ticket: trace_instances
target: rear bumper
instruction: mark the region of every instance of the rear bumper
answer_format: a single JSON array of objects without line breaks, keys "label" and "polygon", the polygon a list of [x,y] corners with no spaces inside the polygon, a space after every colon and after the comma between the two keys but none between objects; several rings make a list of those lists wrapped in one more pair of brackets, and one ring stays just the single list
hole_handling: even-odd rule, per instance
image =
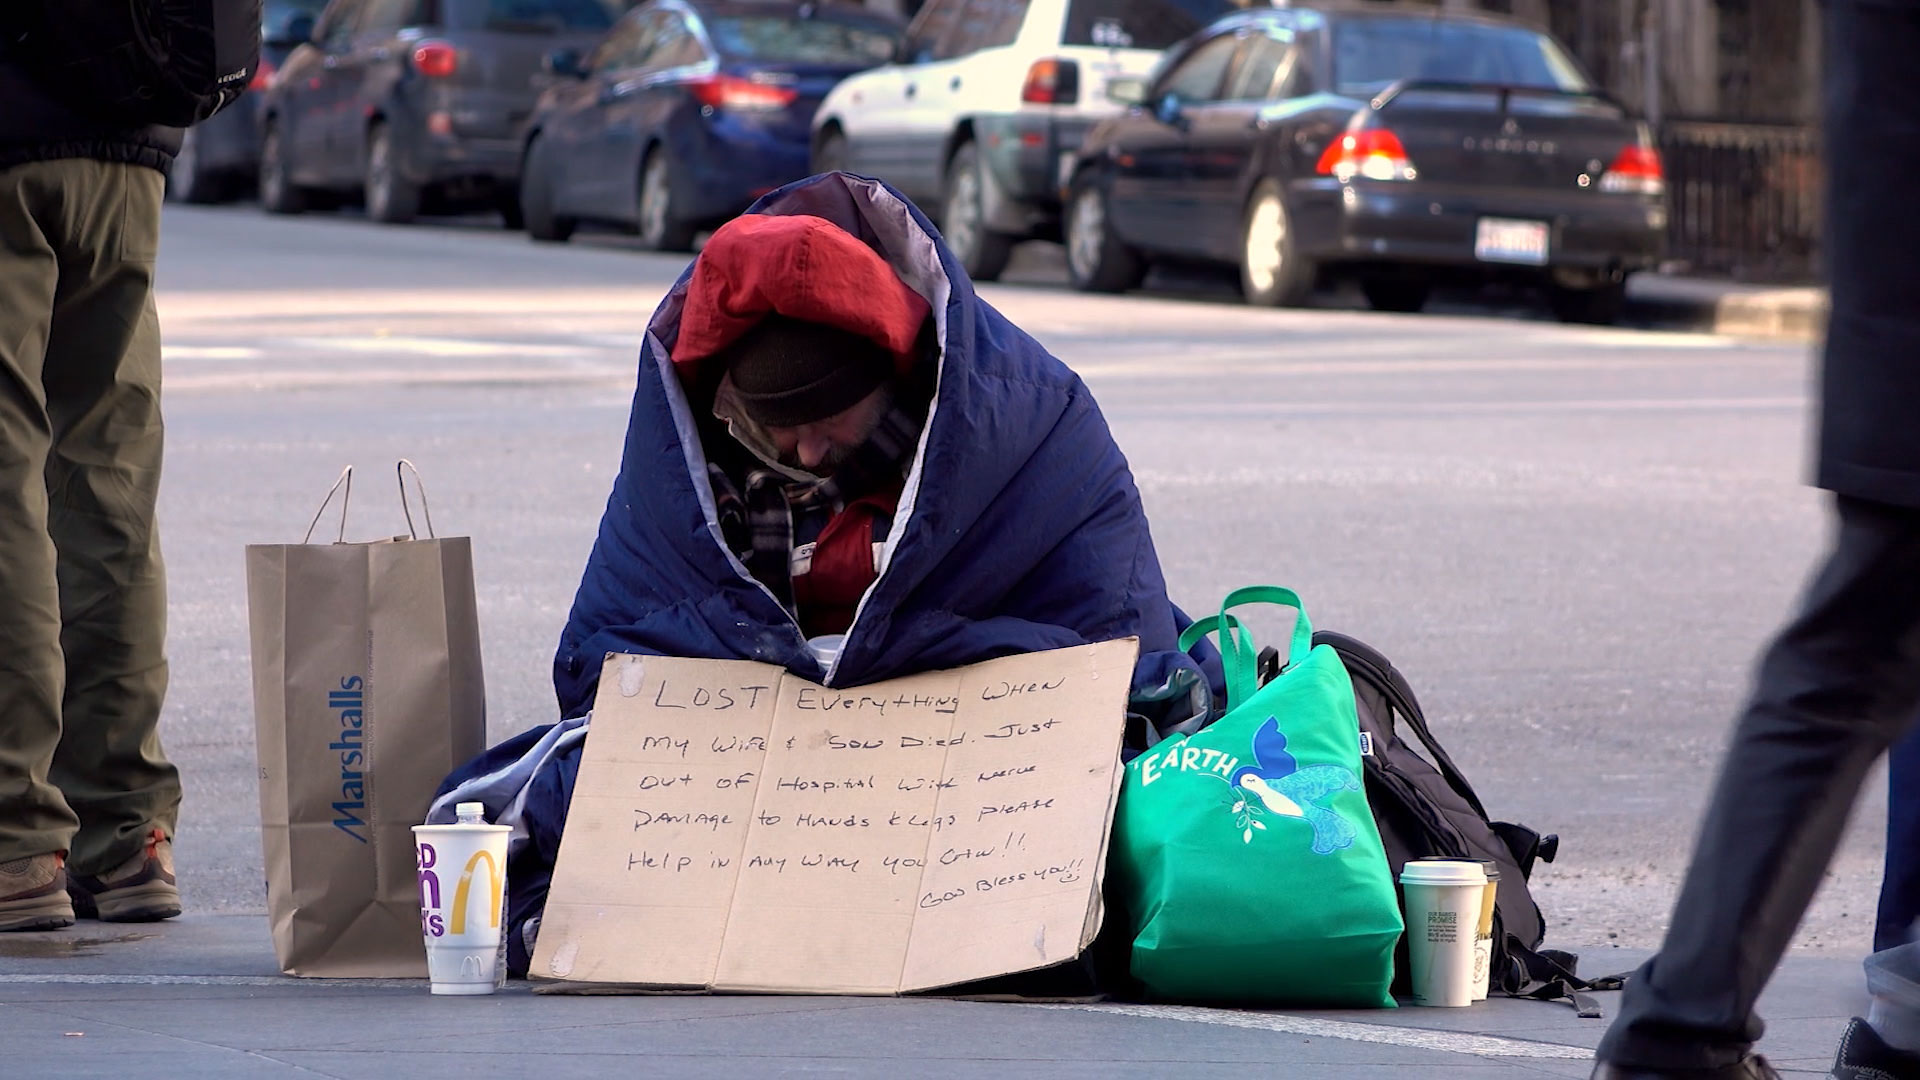
[{"label": "rear bumper", "polygon": [[1098,120],[1092,117],[1060,115],[1038,112],[976,117],[973,125],[990,182],[985,210],[989,228],[1017,236],[1052,235],[1058,232],[1062,210],[1060,190],[1063,161],[1073,158]]},{"label": "rear bumper", "polygon": [[457,135],[432,135],[423,131],[418,140],[413,161],[414,180],[430,183],[444,183],[462,181],[511,186],[518,183],[522,147],[518,139],[464,137]]},{"label": "rear bumper", "polygon": [[752,119],[717,112],[711,118],[689,113],[690,121],[673,127],[666,142],[673,155],[674,200],[677,212],[687,220],[714,224],[740,214],[760,196],[810,174],[808,134],[805,129],[782,131],[765,127]]},{"label": "rear bumper", "polygon": [[[1418,265],[1509,276],[1558,270],[1625,273],[1656,268],[1664,256],[1667,215],[1664,201],[1657,196],[1609,195],[1583,191],[1570,194],[1452,189],[1387,181],[1359,181],[1343,185],[1329,178],[1317,178],[1294,186],[1293,203],[1297,243],[1302,252],[1323,265],[1364,264]],[[1546,223],[1548,232],[1547,261],[1543,264],[1488,262],[1475,256],[1478,221],[1489,217]]]}]

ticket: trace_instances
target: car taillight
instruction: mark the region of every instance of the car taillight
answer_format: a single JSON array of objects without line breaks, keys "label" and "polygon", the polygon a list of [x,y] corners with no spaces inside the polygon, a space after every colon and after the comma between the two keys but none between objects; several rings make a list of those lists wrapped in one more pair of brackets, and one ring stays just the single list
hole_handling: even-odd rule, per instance
[{"label": "car taillight", "polygon": [[452,76],[458,68],[458,51],[453,45],[438,41],[424,41],[416,45],[411,55],[412,65],[421,75],[431,78],[442,78]]},{"label": "car taillight", "polygon": [[1658,151],[1635,143],[1622,149],[1600,179],[1600,189],[1604,192],[1658,195],[1664,191],[1664,170]]},{"label": "car taillight", "polygon": [[1318,173],[1332,175],[1344,183],[1356,175],[1375,180],[1414,180],[1417,173],[1395,133],[1383,128],[1375,128],[1343,134],[1327,147],[1317,165]]},{"label": "car taillight", "polygon": [[249,90],[254,91],[264,90],[269,84],[276,69],[269,59],[263,56],[259,60],[257,68],[248,85]]},{"label": "car taillight", "polygon": [[1077,63],[1070,59],[1040,59],[1031,65],[1022,88],[1021,99],[1024,103],[1064,105],[1076,103],[1078,98],[1079,70]]},{"label": "car taillight", "polygon": [[770,111],[788,107],[798,98],[798,91],[792,88],[765,84],[730,75],[715,75],[688,82],[688,89],[699,102],[711,108],[741,111]]}]

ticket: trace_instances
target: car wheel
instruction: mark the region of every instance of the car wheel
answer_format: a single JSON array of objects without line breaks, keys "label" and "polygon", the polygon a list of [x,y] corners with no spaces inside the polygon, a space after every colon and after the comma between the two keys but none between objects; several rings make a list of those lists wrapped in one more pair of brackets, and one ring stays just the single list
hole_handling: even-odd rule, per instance
[{"label": "car wheel", "polygon": [[1096,178],[1086,177],[1076,186],[1070,204],[1066,225],[1067,262],[1071,284],[1081,291],[1116,293],[1137,287],[1144,279],[1148,268],[1144,259],[1116,236],[1109,221],[1104,186]]},{"label": "car wheel", "polygon": [[1593,287],[1572,287],[1556,284],[1549,286],[1548,294],[1549,306],[1559,320],[1568,323],[1608,325],[1617,321],[1623,309],[1626,295],[1625,279],[1617,282],[1609,282]]},{"label": "car wheel", "polygon": [[520,193],[517,187],[501,188],[494,197],[494,206],[501,218],[503,228],[510,231],[518,231],[524,229],[524,217],[521,207]]},{"label": "car wheel", "polygon": [[229,196],[229,185],[224,175],[206,171],[199,152],[199,135],[195,130],[189,129],[184,133],[180,149],[176,154],[167,178],[165,193],[168,200],[182,203],[203,205],[226,201]]},{"label": "car wheel", "polygon": [[1296,252],[1290,216],[1278,184],[1267,180],[1257,188],[1249,202],[1243,222],[1241,277],[1243,293],[1249,303],[1260,306],[1298,306],[1310,299],[1316,271],[1310,261]]},{"label": "car wheel", "polygon": [[815,148],[811,163],[812,173],[819,174],[846,170],[850,159],[845,135],[836,129],[826,133]]},{"label": "car wheel", "polygon": [[388,125],[381,123],[372,128],[369,137],[364,190],[366,211],[369,218],[383,223],[400,224],[411,222],[420,210],[421,190],[400,175],[393,135]]},{"label": "car wheel", "polygon": [[1012,237],[990,230],[984,222],[982,169],[976,144],[968,140],[959,147],[949,164],[946,179],[946,198],[941,228],[948,246],[969,276],[976,281],[993,281],[1001,275],[1010,261],[1014,241]]},{"label": "car wheel", "polygon": [[1376,311],[1407,313],[1416,313],[1426,305],[1431,293],[1431,284],[1422,280],[1397,277],[1364,278],[1361,283],[1362,291],[1371,307]]},{"label": "car wheel", "polygon": [[522,179],[519,194],[521,215],[531,240],[545,242],[566,242],[577,227],[574,220],[556,215],[553,208],[552,155],[546,139],[536,136],[527,153],[522,170]]},{"label": "car wheel", "polygon": [[273,214],[298,214],[306,208],[304,192],[292,183],[285,155],[284,141],[278,122],[269,121],[262,138],[258,185],[260,202],[263,208]]},{"label": "car wheel", "polygon": [[649,152],[643,165],[638,202],[638,232],[642,244],[652,250],[664,252],[687,252],[692,250],[696,229],[676,214],[669,157],[664,148],[656,147]]}]

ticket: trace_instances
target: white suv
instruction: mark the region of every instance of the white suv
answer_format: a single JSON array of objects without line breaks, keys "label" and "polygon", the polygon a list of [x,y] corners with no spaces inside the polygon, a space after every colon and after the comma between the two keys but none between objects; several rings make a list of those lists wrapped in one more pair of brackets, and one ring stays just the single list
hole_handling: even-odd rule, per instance
[{"label": "white suv", "polygon": [[1059,239],[1063,176],[1088,130],[1120,109],[1105,94],[1110,79],[1148,76],[1165,49],[1244,4],[1229,0],[928,0],[910,26],[896,62],[846,78],[825,97],[813,121],[812,165],[815,172],[840,169],[888,180],[939,221],[948,244],[972,278],[991,281],[1004,270],[1014,244],[1027,238]]}]

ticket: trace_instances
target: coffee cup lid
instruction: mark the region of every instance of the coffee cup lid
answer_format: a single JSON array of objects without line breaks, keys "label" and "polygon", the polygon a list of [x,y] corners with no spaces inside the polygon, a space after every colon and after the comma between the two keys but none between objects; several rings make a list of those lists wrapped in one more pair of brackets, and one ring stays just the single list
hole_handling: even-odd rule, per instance
[{"label": "coffee cup lid", "polygon": [[1462,885],[1484,885],[1488,879],[1479,861],[1428,857],[1408,861],[1400,876],[1400,881],[1404,884]]}]

